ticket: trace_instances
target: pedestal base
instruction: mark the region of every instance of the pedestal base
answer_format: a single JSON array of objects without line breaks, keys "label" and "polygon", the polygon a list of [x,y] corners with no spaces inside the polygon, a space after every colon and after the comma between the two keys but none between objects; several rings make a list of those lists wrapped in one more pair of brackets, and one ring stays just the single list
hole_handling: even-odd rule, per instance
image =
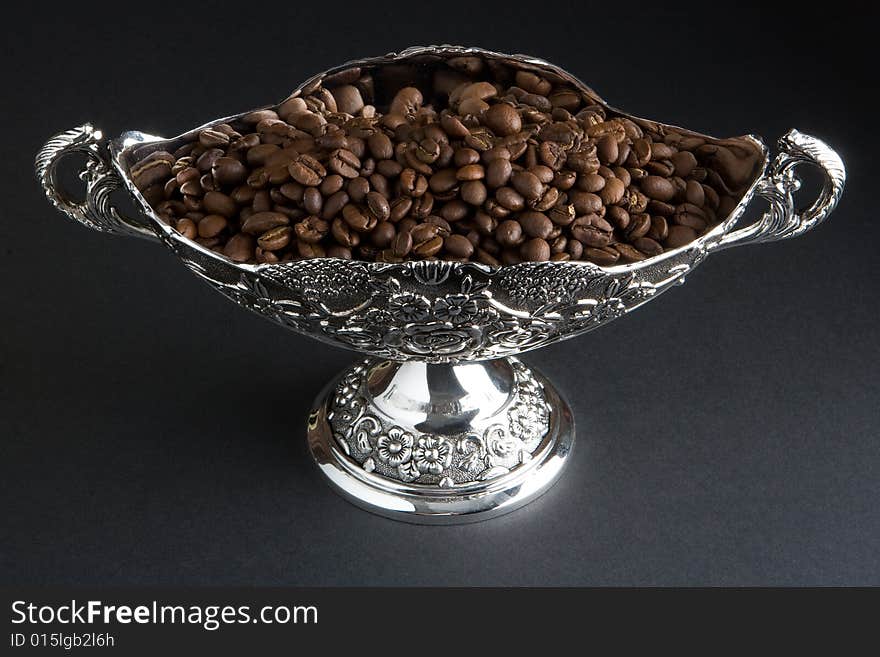
[{"label": "pedestal base", "polygon": [[310,450],[323,473],[345,498],[369,511],[398,520],[427,524],[473,522],[509,512],[539,497],[557,480],[571,448],[574,431],[571,410],[545,378],[512,357],[484,362],[452,365],[366,360],[343,373],[321,393],[309,418],[308,435]]}]

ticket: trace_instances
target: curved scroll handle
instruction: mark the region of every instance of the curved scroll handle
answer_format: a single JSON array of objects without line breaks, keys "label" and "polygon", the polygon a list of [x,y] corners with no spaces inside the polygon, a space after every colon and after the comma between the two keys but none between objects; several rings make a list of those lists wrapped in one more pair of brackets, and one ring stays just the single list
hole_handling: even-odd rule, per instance
[{"label": "curved scroll handle", "polygon": [[[770,208],[761,218],[752,224],[724,235],[713,247],[721,249],[742,244],[774,241],[798,236],[812,229],[826,219],[836,206],[842,194],[846,176],[844,164],[836,152],[820,140],[792,129],[778,141],[780,151],[767,174],[757,185],[756,194],[769,202]],[[818,199],[809,208],[799,211],[795,208],[793,194],[800,188],[800,181],[795,174],[795,167],[804,163],[819,167],[823,171],[825,179]]]},{"label": "curved scroll handle", "polygon": [[[157,239],[153,229],[148,225],[123,217],[111,203],[110,194],[123,186],[119,177],[107,161],[106,149],[102,143],[103,137],[101,131],[95,130],[91,124],[86,124],[58,134],[51,138],[38,153],[35,160],[36,173],[47,197],[55,207],[87,227],[103,232]],[[56,167],[64,157],[74,153],[82,153],[88,157],[88,162],[78,176],[86,183],[86,194],[83,201],[72,200],[60,189],[56,175]]]}]

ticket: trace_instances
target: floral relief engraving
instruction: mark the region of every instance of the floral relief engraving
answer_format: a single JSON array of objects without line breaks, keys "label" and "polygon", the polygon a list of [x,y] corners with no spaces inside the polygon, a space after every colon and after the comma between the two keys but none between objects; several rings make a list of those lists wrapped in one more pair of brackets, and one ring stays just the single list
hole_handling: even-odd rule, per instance
[{"label": "floral relief engraving", "polygon": [[[493,269],[478,264],[425,261],[396,264],[380,264],[328,259],[285,263],[243,271],[206,259],[198,259],[180,254],[198,276],[239,304],[278,323],[321,340],[393,360],[420,360],[440,363],[505,357],[548,344],[573,333],[587,331],[622,315],[657,292],[680,281],[690,267],[685,264],[658,273],[659,285],[637,277],[634,273],[609,274],[588,263],[540,263]],[[178,250],[192,247],[174,241]]]},{"label": "floral relief engraving", "polygon": [[344,453],[369,472],[406,482],[432,485],[453,486],[482,481],[507,473],[529,460],[550,428],[550,408],[545,398],[543,388],[528,369],[518,361],[512,360],[515,375],[514,392],[505,413],[505,422],[496,422],[479,430],[456,435],[438,435],[420,432],[413,427],[403,427],[370,410],[366,382],[369,371],[369,360],[349,370],[336,385],[327,417],[334,437]]}]

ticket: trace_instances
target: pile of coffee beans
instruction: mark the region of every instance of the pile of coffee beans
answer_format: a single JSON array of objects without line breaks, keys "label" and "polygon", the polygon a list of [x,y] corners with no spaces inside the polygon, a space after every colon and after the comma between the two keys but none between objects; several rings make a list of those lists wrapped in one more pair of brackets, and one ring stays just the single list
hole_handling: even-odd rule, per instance
[{"label": "pile of coffee beans", "polygon": [[440,259],[506,265],[526,261],[588,260],[604,266],[643,260],[691,242],[729,214],[752,179],[761,154],[745,140],[715,140],[612,114],[589,94],[556,76],[481,57],[463,56],[412,65],[391,64],[349,69],[314,82],[276,107],[252,112],[235,121],[203,129],[172,151],[154,151],[130,167],[131,178],[160,217],[191,239],[236,261],[266,263],[320,257],[399,262],[410,259]]}]

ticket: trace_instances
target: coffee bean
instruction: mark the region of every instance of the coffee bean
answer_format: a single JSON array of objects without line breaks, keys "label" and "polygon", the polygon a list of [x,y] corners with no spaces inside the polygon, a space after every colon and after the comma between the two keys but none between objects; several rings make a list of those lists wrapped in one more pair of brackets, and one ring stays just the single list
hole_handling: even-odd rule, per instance
[{"label": "coffee bean", "polygon": [[465,236],[454,234],[444,238],[444,249],[452,256],[465,259],[470,258],[474,251],[474,246]]},{"label": "coffee bean", "polygon": [[174,156],[165,151],[158,151],[151,154],[136,164],[131,167],[131,177],[138,189],[142,191],[155,184],[160,182],[164,184],[164,181],[171,176],[171,168],[175,161]]},{"label": "coffee bean", "polygon": [[515,171],[511,177],[511,182],[513,186],[525,199],[532,200],[539,198],[542,193],[542,184],[538,178],[533,174],[527,171]]},{"label": "coffee bean", "polygon": [[227,218],[219,214],[209,214],[198,222],[198,236],[204,238],[212,238],[216,236],[227,227],[228,223]]},{"label": "coffee bean", "polygon": [[599,192],[600,202],[606,205],[613,205],[619,203],[623,200],[626,189],[622,181],[614,177],[606,180],[605,186]]},{"label": "coffee bean", "polygon": [[469,204],[476,206],[482,205],[485,201],[488,195],[487,187],[479,180],[464,182],[461,187],[461,194],[462,200]]},{"label": "coffee bean", "polygon": [[310,243],[318,243],[329,233],[330,229],[329,223],[315,216],[310,216],[294,225],[294,231],[298,240]]},{"label": "coffee bean", "polygon": [[586,246],[597,247],[607,246],[611,241],[612,237],[612,232],[602,230],[587,221],[581,221],[585,217],[579,217],[572,225],[571,230],[572,236]]},{"label": "coffee bean", "polygon": [[243,232],[253,235],[258,235],[278,226],[288,225],[290,220],[285,214],[279,212],[269,211],[263,212],[256,212],[247,217],[241,228]]},{"label": "coffee bean", "polygon": [[610,266],[615,264],[620,257],[620,253],[611,249],[607,250],[593,247],[588,247],[583,249],[583,258],[601,266]]},{"label": "coffee bean", "polygon": [[650,230],[652,225],[651,216],[644,213],[630,215],[630,222],[628,227],[626,230],[626,237],[631,242],[636,239],[646,236]]},{"label": "coffee bean", "polygon": [[320,184],[322,180],[326,175],[326,170],[320,162],[310,155],[301,155],[292,163],[288,167],[290,175],[296,182],[306,186],[316,186]]},{"label": "coffee bean", "polygon": [[522,210],[525,206],[525,198],[517,191],[510,187],[501,187],[495,192],[495,197],[500,204],[505,208],[511,211],[517,211]]},{"label": "coffee bean", "polygon": [[630,245],[624,243],[614,244],[613,249],[618,252],[622,260],[629,262],[636,262],[646,260],[646,255]]},{"label": "coffee bean", "polygon": [[650,175],[641,181],[641,191],[650,198],[666,202],[671,200],[675,195],[675,190],[672,184],[665,178],[655,175]]},{"label": "coffee bean", "polygon": [[505,220],[498,225],[495,235],[495,237],[501,246],[515,246],[522,242],[523,238],[523,232],[521,224],[513,220]]},{"label": "coffee bean", "polygon": [[616,227],[624,231],[629,226],[631,219],[630,214],[623,208],[619,206],[607,206],[605,217]]},{"label": "coffee bean", "polygon": [[456,171],[456,178],[460,181],[467,181],[480,180],[485,177],[485,171],[482,165],[478,164],[469,164],[464,166],[463,166]]},{"label": "coffee bean", "polygon": [[661,254],[663,251],[663,247],[656,241],[648,237],[641,237],[633,240],[632,245],[641,252],[649,256],[653,256]]},{"label": "coffee bean", "polygon": [[662,242],[668,237],[668,223],[665,217],[656,215],[651,217],[651,228],[646,235],[655,241]]},{"label": "coffee bean", "polygon": [[205,212],[212,214],[217,214],[229,218],[233,217],[237,211],[237,205],[234,200],[225,194],[215,191],[211,191],[206,193],[202,201]]},{"label": "coffee bean", "polygon": [[364,102],[359,89],[351,84],[345,84],[340,86],[333,88],[331,92],[339,112],[355,115],[364,107]]},{"label": "coffee bean", "polygon": [[349,180],[346,186],[346,190],[351,200],[360,203],[364,201],[370,190],[370,183],[360,175]]},{"label": "coffee bean", "polygon": [[390,246],[396,235],[395,225],[387,221],[380,221],[369,234],[370,240],[374,246],[383,249]]},{"label": "coffee bean", "polygon": [[206,148],[213,148],[221,146],[227,146],[230,142],[230,136],[224,132],[215,128],[208,128],[199,132],[199,143]]},{"label": "coffee bean", "polygon": [[189,239],[194,239],[198,234],[197,225],[191,218],[185,217],[177,221],[176,228],[183,236]]},{"label": "coffee bean", "polygon": [[523,212],[519,215],[519,222],[525,234],[530,237],[537,237],[545,239],[549,236],[553,228],[553,224],[549,218],[543,213],[531,211]]},{"label": "coffee bean", "polygon": [[535,237],[526,241],[522,246],[520,252],[522,256],[523,260],[533,262],[541,262],[549,260],[550,256],[550,247],[546,240],[538,237]]},{"label": "coffee bean", "polygon": [[318,189],[314,187],[310,187],[304,190],[302,200],[305,211],[312,215],[320,215],[323,208],[324,197]]},{"label": "coffee bean", "polygon": [[380,222],[384,222],[389,218],[391,211],[390,206],[386,198],[377,192],[370,192],[366,194],[366,202],[369,210]]},{"label": "coffee bean", "polygon": [[233,261],[241,263],[251,260],[255,255],[254,251],[255,245],[254,238],[246,233],[237,233],[230,238],[223,249],[223,253]]},{"label": "coffee bean", "polygon": [[377,218],[357,205],[349,203],[342,210],[343,220],[354,230],[360,233],[364,233],[368,232],[374,228],[378,222]]},{"label": "coffee bean", "polygon": [[[328,166],[331,171],[345,178],[352,179],[358,177],[361,164],[359,158],[349,150],[338,148],[331,153]],[[319,170],[312,169],[318,175],[323,177]],[[308,184],[300,180],[298,181],[304,184]],[[293,175],[293,170],[290,174]]]},{"label": "coffee bean", "polygon": [[499,103],[490,107],[485,113],[483,117],[483,123],[497,135],[503,137],[517,133],[521,130],[522,124],[520,115],[514,107],[506,103]]},{"label": "coffee bean", "polygon": [[491,161],[488,166],[485,177],[485,183],[491,188],[497,188],[507,184],[512,173],[512,167],[509,159],[498,158]]},{"label": "coffee bean", "polygon": [[263,233],[257,240],[257,244],[265,251],[276,251],[284,248],[290,243],[292,232],[290,227],[286,226],[280,226]]},{"label": "coffee bean", "polygon": [[573,204],[562,204],[551,207],[547,213],[548,218],[555,224],[561,226],[568,226],[573,222],[576,216],[576,210]]},{"label": "coffee bean", "polygon": [[394,238],[391,245],[391,249],[396,256],[401,258],[407,256],[413,247],[413,240],[410,232],[406,231],[407,232],[399,232]]}]

